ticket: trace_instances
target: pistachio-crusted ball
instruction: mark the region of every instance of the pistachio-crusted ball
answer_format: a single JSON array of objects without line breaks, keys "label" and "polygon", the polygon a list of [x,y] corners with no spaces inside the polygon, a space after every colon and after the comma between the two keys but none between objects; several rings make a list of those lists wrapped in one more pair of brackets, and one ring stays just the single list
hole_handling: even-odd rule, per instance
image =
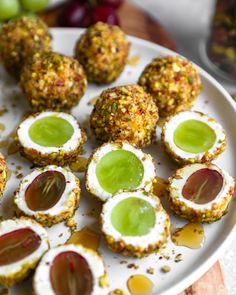
[{"label": "pistachio-crusted ball", "polygon": [[20,85],[23,91],[23,92],[33,108],[39,111],[48,109],[55,110],[61,110],[68,109],[77,104],[85,92],[87,85],[87,80],[82,67],[76,59],[53,52],[46,52],[42,53],[36,53],[31,60],[26,63],[23,69],[20,81]]},{"label": "pistachio-crusted ball", "polygon": [[158,119],[158,109],[151,96],[145,92],[141,86],[137,85],[125,85],[127,86],[113,87],[102,92],[96,103],[90,118],[91,127],[96,137],[100,142],[115,141],[117,140],[126,141],[139,147],[143,147],[149,145],[151,142],[152,138]]},{"label": "pistachio-crusted ball", "polygon": [[171,115],[183,110],[187,110],[191,107],[202,88],[200,76],[194,65],[184,58],[177,56],[169,56],[165,57],[160,57],[154,58],[150,64],[146,66],[139,79],[138,84],[144,87],[144,89],[152,95],[159,109],[160,115],[164,117]]},{"label": "pistachio-crusted ball", "polygon": [[76,57],[83,66],[87,75],[89,81],[93,81],[99,83],[108,83],[114,81],[120,75],[123,70],[127,60],[128,52],[129,54],[130,43],[126,40],[124,32],[117,26],[110,25],[100,22],[99,22],[92,26],[81,36],[76,45],[75,52]]},{"label": "pistachio-crusted ball", "polygon": [[40,18],[31,16],[25,16],[18,19],[12,20],[4,24],[1,31],[0,36],[0,59],[3,64],[7,70],[14,76],[18,79],[20,76],[21,71],[26,59],[30,58],[35,52],[40,51],[47,51],[51,50],[51,36],[49,33],[47,25],[43,22]]}]

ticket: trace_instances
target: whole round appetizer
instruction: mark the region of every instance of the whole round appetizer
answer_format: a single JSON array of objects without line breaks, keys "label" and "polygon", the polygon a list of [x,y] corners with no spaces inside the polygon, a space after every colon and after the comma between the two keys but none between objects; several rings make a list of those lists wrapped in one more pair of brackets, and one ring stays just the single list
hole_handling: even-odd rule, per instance
[{"label": "whole round appetizer", "polygon": [[107,24],[99,22],[88,28],[88,30],[81,36],[76,45],[75,51],[75,55],[84,68],[89,81],[93,81],[99,83],[109,83],[117,79],[123,70],[126,63],[130,47],[130,43],[126,40],[124,32],[117,26]]},{"label": "whole round appetizer", "polygon": [[57,112],[42,112],[40,113],[32,114],[20,124],[17,131],[17,135],[20,146],[20,153],[37,165],[42,166],[53,164],[60,166],[66,165],[70,162],[74,161],[77,155],[80,151],[86,139],[86,135],[79,125],[75,118],[69,114]]},{"label": "whole round appetizer", "polygon": [[7,168],[6,161],[3,155],[0,152],[0,197],[2,196],[7,180]]},{"label": "whole round appetizer", "polygon": [[48,166],[43,168],[38,168],[25,177],[21,181],[20,185],[15,194],[14,201],[21,214],[28,216],[35,219],[44,226],[50,226],[73,216],[79,204],[80,196],[80,183],[78,178],[74,174],[67,170],[67,169],[55,166]]},{"label": "whole round appetizer", "polygon": [[90,158],[86,174],[86,187],[88,191],[103,201],[105,201],[119,192],[143,188],[147,191],[151,189],[153,180],[155,179],[155,169],[152,157],[131,145],[127,143],[118,142],[116,143],[107,143],[96,149]]},{"label": "whole round appetizer", "polygon": [[235,180],[225,171],[215,165],[210,163],[202,164],[191,164],[177,170],[173,176],[169,178],[169,186],[168,186],[171,209],[179,216],[187,219],[193,222],[214,222],[221,218],[226,212],[228,205],[232,198],[235,188]]},{"label": "whole round appetizer", "polygon": [[2,26],[0,34],[0,59],[6,69],[10,73],[18,79],[19,79],[23,66],[26,61],[32,57],[35,52],[47,51],[51,51],[51,39],[52,39],[47,26],[39,17],[33,16],[23,16],[25,17],[13,19],[7,22]]},{"label": "whole round appetizer", "polygon": [[151,144],[152,139],[158,120],[158,110],[151,96],[145,92],[141,86],[137,85],[127,85],[125,86],[114,87],[103,91],[96,102],[94,109],[90,117],[90,125],[98,141],[102,142],[113,141],[126,141],[138,147],[143,147]]},{"label": "whole round appetizer", "polygon": [[202,113],[193,111],[188,111],[184,112],[180,112],[172,117],[163,125],[162,134],[162,141],[168,154],[177,162],[181,164],[195,163],[196,162],[202,163],[210,161],[214,159],[225,150],[226,142],[226,137],[225,132],[221,125],[212,118]]},{"label": "whole round appetizer", "polygon": [[53,52],[46,52],[42,53],[37,53],[27,62],[23,68],[20,81],[20,85],[25,96],[33,108],[38,111],[49,110],[60,110],[69,109],[78,104],[81,98],[84,94],[87,87],[87,80],[82,67],[76,59]]},{"label": "whole round appetizer", "polygon": [[94,295],[108,295],[108,280],[102,259],[96,252],[78,245],[64,245],[51,249],[45,254],[36,270],[33,283],[35,295],[63,295],[67,294],[70,295],[74,294],[79,295],[79,294]]},{"label": "whole round appetizer", "polygon": [[103,206],[101,217],[101,227],[102,231],[105,236],[108,246],[112,251],[120,253],[126,256],[132,256],[140,258],[158,250],[164,243],[165,245],[169,232],[170,222],[169,217],[161,205],[159,198],[143,190],[124,192],[116,195],[108,200]]},{"label": "whole round appetizer", "polygon": [[3,286],[7,287],[11,287],[15,283],[21,281],[29,275],[31,270],[34,270],[42,256],[49,248],[48,237],[46,230],[39,224],[33,220],[24,218],[19,219],[5,220],[0,223],[0,282]]},{"label": "whole round appetizer", "polygon": [[155,102],[159,108],[160,116],[164,117],[175,114],[180,111],[187,110],[192,106],[202,88],[200,76],[195,66],[187,60],[179,56],[168,56],[164,57],[158,57],[152,60],[150,64],[146,66],[139,79],[139,84],[149,93],[153,96]]}]

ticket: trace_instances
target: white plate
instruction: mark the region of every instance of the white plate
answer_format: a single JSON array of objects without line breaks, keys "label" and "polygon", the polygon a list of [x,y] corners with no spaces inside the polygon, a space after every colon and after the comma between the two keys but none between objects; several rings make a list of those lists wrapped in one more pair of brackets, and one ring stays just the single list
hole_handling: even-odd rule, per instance
[{"label": "white plate", "polygon": [[[104,258],[109,277],[111,290],[118,288],[124,290],[129,294],[126,284],[130,275],[143,273],[149,277],[155,285],[154,294],[163,295],[174,295],[190,285],[196,280],[222,255],[233,236],[236,220],[236,204],[233,199],[229,211],[221,220],[213,224],[204,224],[206,239],[203,247],[198,250],[193,250],[183,247],[177,247],[170,240],[165,254],[170,256],[169,260],[165,258],[159,259],[160,254],[154,254],[140,260],[121,256],[108,251],[103,239],[100,250]],[[203,89],[193,109],[202,111],[216,118],[226,129],[228,143],[226,150],[214,163],[227,170],[232,176],[236,177],[235,164],[236,138],[234,129],[236,122],[236,109],[228,93],[209,75],[200,68],[203,85]],[[1,104],[5,105],[10,110],[0,120],[6,124],[6,129],[2,134],[2,140],[17,126],[23,113],[29,108],[14,81],[2,70],[0,74],[0,87],[1,91],[0,98]],[[110,86],[135,83],[145,65],[150,62],[153,57],[161,55],[175,54],[169,50],[154,44],[132,37],[128,37],[132,44],[130,56],[139,55],[141,58],[139,64],[133,67],[128,65],[119,79]],[[82,181],[82,188],[81,205],[76,214],[76,219],[78,223],[78,228],[88,225],[98,230],[98,219],[100,204],[85,192],[83,174],[78,175]],[[75,43],[82,31],[78,29],[52,29],[54,40],[53,44],[54,50],[72,56]],[[98,86],[91,83],[86,93],[77,107],[71,111],[78,119],[84,126],[93,107],[88,105],[89,100],[96,96],[108,86]],[[158,145],[154,145],[146,150],[154,156],[158,176],[166,178],[177,168],[163,151],[158,138]],[[5,191],[1,206],[4,217],[10,216],[12,209],[12,199],[13,191],[17,188],[19,181],[13,173]],[[49,229],[51,246],[65,242],[69,235],[69,231],[62,223]],[[23,165],[23,174],[28,173],[31,164],[17,154],[8,157],[7,161],[10,169],[14,170],[16,165]],[[26,283],[18,284],[13,290],[11,294],[20,294],[19,290],[30,290],[30,279]],[[91,135],[85,147],[87,152],[86,157],[90,155],[91,149],[98,145]],[[183,225],[187,222],[171,215],[172,227],[178,227]],[[169,273],[163,274],[160,270],[163,265],[168,265],[172,268]],[[183,254],[183,261],[178,263],[174,262],[174,256],[179,253]],[[126,266],[132,262],[140,268],[131,270]],[[154,275],[146,273],[148,267],[154,267]],[[89,214],[93,208],[97,208],[94,217]],[[128,264],[120,264],[125,260]],[[63,237],[58,236],[63,231]],[[161,132],[158,128],[157,133]]]}]

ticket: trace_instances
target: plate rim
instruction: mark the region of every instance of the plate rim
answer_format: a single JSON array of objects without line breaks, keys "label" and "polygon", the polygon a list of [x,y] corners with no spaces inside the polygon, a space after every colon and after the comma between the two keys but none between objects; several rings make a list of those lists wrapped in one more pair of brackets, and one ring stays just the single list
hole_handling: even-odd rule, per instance
[{"label": "plate rim", "polygon": [[[187,276],[167,289],[157,294],[160,295],[170,295],[178,293],[182,291],[187,288],[195,282],[211,268],[212,266],[220,257],[226,251],[233,239],[236,234],[236,222],[229,231],[228,235],[218,248],[210,254],[209,258],[206,260]],[[230,95],[224,87],[210,74],[205,70],[199,66],[195,63],[191,61],[198,69],[201,76],[203,77],[212,85],[217,89],[231,107],[236,115],[236,104],[233,100]],[[185,58],[184,56],[176,52],[158,44],[152,42],[135,36],[127,35],[127,36],[130,41],[142,46],[146,46],[153,50],[160,50],[165,52],[171,55],[177,55],[181,56]],[[55,27],[49,30],[54,34],[64,34],[69,32],[74,34],[78,33],[78,36],[87,29],[77,28],[65,28]]]}]

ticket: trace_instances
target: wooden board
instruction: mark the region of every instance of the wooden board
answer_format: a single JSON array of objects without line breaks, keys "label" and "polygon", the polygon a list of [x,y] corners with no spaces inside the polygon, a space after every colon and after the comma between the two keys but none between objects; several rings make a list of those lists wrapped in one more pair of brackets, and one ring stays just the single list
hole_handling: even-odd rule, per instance
[{"label": "wooden board", "polygon": [[[176,51],[176,46],[174,41],[169,34],[161,24],[154,20],[149,16],[139,9],[126,1],[119,10],[119,14],[121,21],[121,26],[124,31],[128,34],[142,38],[153,42],[168,48]],[[196,282],[179,295],[227,295],[227,289],[225,285],[223,273],[219,262],[216,262],[214,266],[203,276]],[[64,7],[63,5],[55,9],[46,12],[41,15],[43,19],[47,22],[49,26],[58,26],[58,17]]]}]

